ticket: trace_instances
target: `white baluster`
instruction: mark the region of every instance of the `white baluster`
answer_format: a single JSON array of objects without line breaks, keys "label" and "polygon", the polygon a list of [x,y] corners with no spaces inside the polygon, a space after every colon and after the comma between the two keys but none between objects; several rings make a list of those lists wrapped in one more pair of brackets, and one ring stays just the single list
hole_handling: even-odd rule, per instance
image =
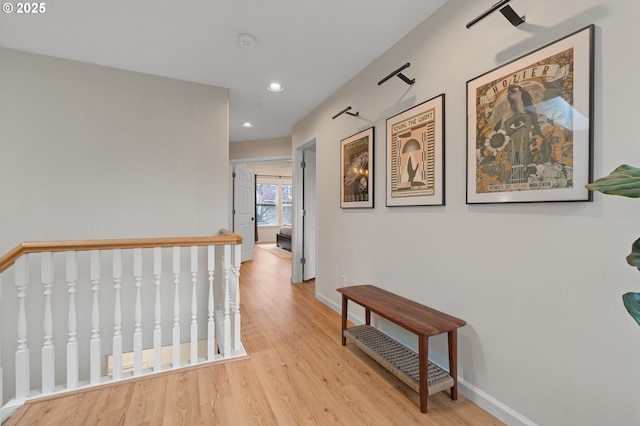
[{"label": "white baluster", "polygon": [[30,389],[30,375],[29,352],[27,344],[27,326],[25,302],[28,279],[28,255],[23,255],[15,261],[15,282],[18,292],[18,301],[17,346],[17,350],[15,356],[15,374],[16,400],[24,400],[28,396]]},{"label": "white baluster", "polygon": [[53,252],[43,252],[41,255],[41,279],[44,289],[45,298],[43,331],[44,333],[44,342],[42,350],[42,391],[45,395],[53,392],[55,385],[55,353],[53,341],[53,319],[51,301],[52,288],[54,275],[53,268]]},{"label": "white baluster", "polygon": [[121,293],[122,271],[122,249],[113,249],[113,273],[115,293],[114,308],[114,329],[113,344],[112,367],[113,380],[119,380],[122,375],[122,336]]},{"label": "white baluster", "polygon": [[142,270],[142,248],[136,248],[133,250],[134,256],[134,274],[136,293],[134,319],[135,317],[134,328],[133,344],[134,352],[134,376],[142,375],[142,311],[141,292]]},{"label": "white baluster", "polygon": [[162,367],[162,343],[161,320],[161,294],[160,289],[161,285],[162,263],[161,248],[157,246],[154,250],[154,273],[156,290],[154,314],[155,318],[154,327],[154,371],[160,371]]},{"label": "white baluster", "polygon": [[231,352],[231,335],[230,306],[230,296],[229,291],[230,287],[231,255],[231,248],[229,244],[225,244],[224,247],[224,301],[223,340],[223,357],[226,358],[230,356]]},{"label": "white baluster", "polygon": [[101,274],[100,255],[100,250],[92,250],[90,253],[90,277],[92,285],[93,300],[92,305],[92,316],[91,325],[92,331],[90,345],[90,383],[95,385],[99,383],[101,375],[101,345],[100,328],[99,291],[99,287]]},{"label": "white baluster", "polygon": [[238,244],[234,246],[233,267],[234,281],[234,301],[233,306],[234,310],[233,327],[234,338],[233,339],[233,346],[234,350],[238,350],[242,346],[240,336],[241,327],[240,304],[240,275],[241,253],[242,246]]},{"label": "white baluster", "polygon": [[180,305],[179,298],[180,266],[180,247],[173,247],[173,260],[174,292],[174,312],[172,349],[173,359],[173,367],[175,368],[180,366]]},{"label": "white baluster", "polygon": [[78,353],[77,330],[77,319],[75,297],[76,290],[78,269],[77,264],[77,252],[73,251],[66,252],[66,270],[69,298],[68,325],[67,362],[67,389],[75,389],[78,384]]},{"label": "white baluster", "polygon": [[215,246],[211,245],[207,247],[208,271],[209,290],[208,295],[208,338],[207,342],[208,350],[208,360],[213,361],[216,353],[215,332],[214,303],[214,289],[213,285],[214,281],[215,261]]},{"label": "white baluster", "polygon": [[191,364],[197,364],[198,360],[198,334],[197,311],[197,284],[198,262],[198,246],[191,246],[191,264],[192,286],[191,311],[191,343],[190,348],[191,355],[190,360]]}]

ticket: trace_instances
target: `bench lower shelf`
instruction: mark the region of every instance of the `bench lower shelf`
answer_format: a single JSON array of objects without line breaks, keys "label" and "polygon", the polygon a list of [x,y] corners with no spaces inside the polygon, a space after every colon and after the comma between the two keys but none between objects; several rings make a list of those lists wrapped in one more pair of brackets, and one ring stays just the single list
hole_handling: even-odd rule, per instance
[{"label": "bench lower shelf", "polygon": [[[419,366],[418,354],[412,350],[388,336],[373,326],[367,325],[360,325],[343,330],[346,340],[352,343],[388,370],[416,392],[420,393]],[[428,396],[454,387],[454,380],[449,373],[431,362],[428,362]]]}]

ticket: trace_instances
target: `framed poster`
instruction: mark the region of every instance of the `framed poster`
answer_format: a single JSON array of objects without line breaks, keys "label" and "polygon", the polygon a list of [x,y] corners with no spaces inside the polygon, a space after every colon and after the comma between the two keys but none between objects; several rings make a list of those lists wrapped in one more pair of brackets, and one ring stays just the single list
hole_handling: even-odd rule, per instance
[{"label": "framed poster", "polygon": [[444,205],[444,108],[445,94],[440,95],[387,119],[386,123],[387,139],[387,169],[386,206],[415,206]]},{"label": "framed poster", "polygon": [[370,127],[341,141],[341,200],[340,204],[341,208],[373,208],[373,181],[374,175],[373,164],[374,128]]},{"label": "framed poster", "polygon": [[485,74],[467,82],[467,204],[480,203],[571,201],[592,201],[592,194],[584,186],[591,181],[592,168],[593,64],[594,27],[591,25]]}]

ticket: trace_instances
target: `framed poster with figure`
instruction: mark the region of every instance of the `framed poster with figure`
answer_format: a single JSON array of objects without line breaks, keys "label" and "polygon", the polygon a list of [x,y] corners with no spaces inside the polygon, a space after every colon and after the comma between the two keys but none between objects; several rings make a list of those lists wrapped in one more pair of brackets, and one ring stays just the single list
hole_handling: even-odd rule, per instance
[{"label": "framed poster with figure", "polygon": [[584,186],[591,181],[593,132],[592,122],[593,110],[593,54],[594,26],[591,25],[485,74],[467,82],[467,204],[482,203],[574,201],[592,201],[592,194]]},{"label": "framed poster with figure", "polygon": [[419,206],[444,205],[445,201],[444,192],[444,107],[445,95],[441,94],[435,97],[387,119],[386,123],[387,139],[387,167],[386,206]]},{"label": "framed poster with figure", "polygon": [[373,208],[373,184],[374,172],[373,167],[374,128],[371,127],[346,138],[341,141],[341,200],[340,204],[341,208]]}]

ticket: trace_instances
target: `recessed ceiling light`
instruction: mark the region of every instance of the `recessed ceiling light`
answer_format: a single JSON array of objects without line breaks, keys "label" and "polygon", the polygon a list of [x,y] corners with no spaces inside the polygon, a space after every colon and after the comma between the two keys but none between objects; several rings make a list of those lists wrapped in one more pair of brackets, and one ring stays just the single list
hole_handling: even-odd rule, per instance
[{"label": "recessed ceiling light", "polygon": [[248,128],[252,128],[253,126],[253,124],[249,122],[245,122],[240,125],[243,127]]},{"label": "recessed ceiling light", "polygon": [[246,33],[242,33],[237,36],[237,42],[239,46],[246,48],[253,48],[257,44],[257,40],[256,39],[253,35]]},{"label": "recessed ceiling light", "polygon": [[273,82],[269,84],[268,83],[267,88],[268,90],[274,92],[278,92],[283,91],[284,88],[283,87],[280,83],[276,82]]}]

